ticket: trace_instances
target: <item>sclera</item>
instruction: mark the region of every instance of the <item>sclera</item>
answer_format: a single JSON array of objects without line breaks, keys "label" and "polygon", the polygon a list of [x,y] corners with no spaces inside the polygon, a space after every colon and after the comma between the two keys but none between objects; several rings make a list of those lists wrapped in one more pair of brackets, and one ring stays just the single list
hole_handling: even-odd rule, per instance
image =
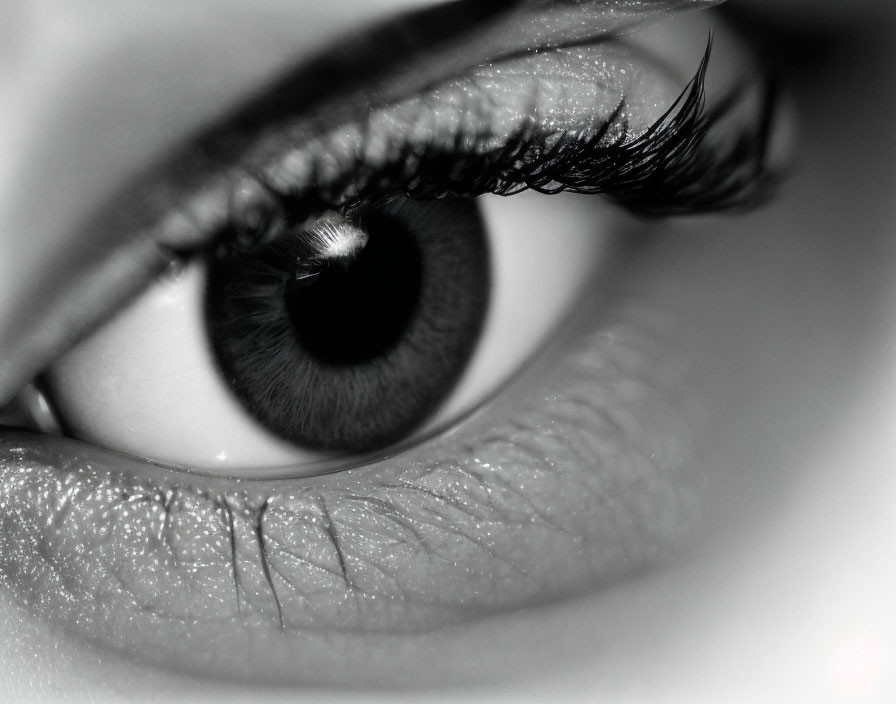
[{"label": "sclera", "polygon": [[[208,344],[204,319],[205,266],[198,260],[164,278],[53,365],[44,376],[51,402],[67,431],[75,437],[165,465],[203,473],[241,477],[292,477],[316,475],[360,460],[302,449],[272,434],[246,412],[222,376]],[[418,438],[450,424],[477,407],[511,377],[542,346],[582,294],[607,250],[613,215],[585,197],[523,194],[508,198],[489,196],[480,199],[487,227],[492,266],[492,289],[483,331],[466,371],[438,411],[421,425]]]}]

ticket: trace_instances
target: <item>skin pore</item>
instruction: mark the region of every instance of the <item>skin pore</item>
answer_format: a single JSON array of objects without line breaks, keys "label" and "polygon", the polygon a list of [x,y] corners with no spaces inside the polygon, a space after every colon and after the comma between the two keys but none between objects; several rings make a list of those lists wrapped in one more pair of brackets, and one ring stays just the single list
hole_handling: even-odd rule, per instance
[{"label": "skin pore", "polygon": [[[687,564],[580,600],[447,634],[432,648],[446,659],[442,681],[467,677],[545,698],[597,691],[612,697],[701,700],[774,691],[791,701],[817,701],[830,691],[874,697],[892,685],[882,667],[893,648],[892,569],[876,556],[892,548],[893,481],[885,470],[894,453],[886,431],[895,399],[893,331],[885,322],[892,295],[892,153],[873,136],[886,133],[896,107],[882,99],[893,81],[871,49],[893,52],[883,43],[844,43],[824,75],[801,75],[795,93],[803,121],[798,171],[779,202],[758,214],[648,226],[658,240],[649,258],[637,266],[623,290],[672,309],[694,342],[679,351],[698,360],[693,383],[725,409],[703,431],[712,441],[706,463],[719,475],[709,511],[719,530]],[[292,2],[201,4],[150,11],[139,4],[105,3],[86,12],[60,1],[20,17],[23,37],[14,76],[0,86],[18,98],[0,119],[4,162],[0,183],[0,246],[8,248],[0,301],[19,301],[14,288],[54,245],[67,224],[168,143],[217,113],[256,81],[386,12],[431,4],[334,0],[324,7]],[[1,690],[36,699],[205,696],[242,698],[253,686],[213,685],[157,672],[49,631],[5,597],[0,600],[0,626],[9,637],[0,644]],[[855,105],[862,105],[863,129],[849,140],[838,139]],[[294,700],[294,692],[263,690],[271,700]],[[825,3],[814,3],[802,12],[825,13]],[[13,234],[28,231],[29,247]]]}]

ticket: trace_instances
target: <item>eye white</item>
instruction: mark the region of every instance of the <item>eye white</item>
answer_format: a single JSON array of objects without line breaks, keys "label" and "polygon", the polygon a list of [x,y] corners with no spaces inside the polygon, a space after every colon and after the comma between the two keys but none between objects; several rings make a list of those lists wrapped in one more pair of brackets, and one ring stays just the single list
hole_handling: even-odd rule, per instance
[{"label": "eye white", "polygon": [[[53,405],[68,430],[76,437],[157,462],[210,473],[237,476],[300,476],[317,474],[331,455],[300,449],[268,432],[242,408],[219,371],[207,341],[203,313],[205,269],[199,262],[161,281],[51,367],[44,375]],[[533,355],[570,310],[593,275],[609,240],[611,214],[596,207],[593,198],[570,196],[544,196],[528,193],[506,198],[491,196],[481,199],[492,257],[492,293],[484,327],[470,363],[454,391],[421,431],[421,435],[449,423],[476,407],[499,387]]]}]

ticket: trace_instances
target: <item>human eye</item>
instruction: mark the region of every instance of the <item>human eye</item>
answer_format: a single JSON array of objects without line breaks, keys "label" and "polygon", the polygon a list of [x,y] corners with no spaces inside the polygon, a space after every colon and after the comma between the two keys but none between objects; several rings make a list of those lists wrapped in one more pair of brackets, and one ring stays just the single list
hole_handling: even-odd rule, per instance
[{"label": "human eye", "polygon": [[[63,439],[6,433],[4,574],[16,576],[12,588],[32,609],[93,640],[159,663],[209,673],[299,681],[335,680],[349,662],[362,682],[385,654],[377,638],[403,651],[438,629],[592,590],[665,558],[690,519],[699,475],[677,360],[662,358],[662,343],[675,333],[635,299],[609,308],[591,295],[582,302],[560,346],[541,356],[537,374],[518,380],[470,421],[391,456],[346,470],[301,479],[255,480],[250,473],[216,479],[156,466]],[[153,172],[100,222],[146,254],[142,259],[123,249],[112,291],[118,297],[136,282],[148,283],[174,258],[200,260],[228,281],[247,268],[271,263],[296,279],[295,237],[327,225],[350,237],[381,214],[430,225],[466,208],[458,220],[465,232],[476,210],[470,199],[487,194],[510,195],[524,189],[604,193],[633,211],[651,215],[731,208],[752,200],[766,187],[767,104],[761,101],[745,125],[703,108],[705,60],[690,83],[615,40],[573,36],[573,46],[528,46],[522,56],[492,58],[408,92],[406,82],[384,82],[382,98],[341,97],[312,119],[259,120],[281,106],[238,114],[240,131],[214,129],[200,137],[200,151],[177,156],[190,166],[174,176],[169,165]],[[211,285],[211,304],[227,303],[226,287]],[[396,439],[388,434],[361,445],[374,451]],[[591,209],[584,200],[552,207]],[[174,644],[189,640],[198,650],[186,653]],[[594,98],[584,108],[580,98],[590,85]],[[284,416],[279,412],[260,419],[269,426]],[[299,446],[309,439],[280,429]],[[238,360],[250,371],[258,360]],[[570,8],[552,11],[562,21]]]}]

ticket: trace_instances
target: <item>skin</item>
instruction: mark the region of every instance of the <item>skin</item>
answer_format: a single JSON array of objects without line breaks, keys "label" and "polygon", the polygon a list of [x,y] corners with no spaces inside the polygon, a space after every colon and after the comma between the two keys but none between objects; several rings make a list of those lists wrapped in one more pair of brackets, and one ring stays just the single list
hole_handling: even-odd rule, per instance
[{"label": "skin", "polygon": [[[778,204],[753,216],[673,224],[679,237],[662,238],[656,258],[641,267],[634,282],[649,300],[676,290],[686,330],[716,330],[699,352],[710,369],[695,382],[716,394],[721,386],[745,423],[733,428],[723,416],[711,424],[710,466],[719,468],[707,535],[695,555],[673,569],[497,627],[474,627],[463,638],[507,647],[516,640],[542,644],[534,663],[511,655],[482,661],[501,670],[496,698],[549,697],[661,700],[778,699],[790,701],[885,700],[896,684],[885,666],[894,655],[893,568],[880,556],[892,555],[896,491],[889,467],[896,454],[890,428],[896,407],[896,331],[888,320],[893,294],[894,148],[886,138],[895,114],[888,42],[847,40],[828,72],[797,74],[796,101],[802,116],[798,171]],[[66,223],[100,199],[123,176],[179,134],[216,113],[257,80],[385,11],[429,5],[419,2],[333,0],[316,14],[311,3],[253,2],[251,24],[240,4],[216,5],[214,25],[196,2],[187,10],[154,10],[120,3],[75,14],[72,3],[46,3],[41,11],[19,16],[18,50],[0,89],[18,97],[1,118],[0,243],[8,262],[20,253],[18,232],[33,233],[35,248],[56,246]],[[212,685],[159,673],[53,634],[5,598],[0,598],[0,629],[13,636],[0,643],[0,688],[22,700],[114,700],[135,694],[163,700],[184,694],[237,700],[249,687]],[[806,18],[820,22],[843,17],[842,3],[767,3],[754,1],[755,12]],[[14,289],[40,261],[27,259],[1,277],[0,301],[15,300]],[[65,13],[78,15],[52,53],[29,49],[48,46]],[[117,99],[114,86],[144,85],[139,104]],[[848,140],[839,138],[858,106],[863,125]],[[44,161],[46,143],[59,147],[60,160]],[[295,699],[291,692],[265,691],[272,701]],[[453,695],[473,700],[487,693],[475,689]],[[714,290],[716,306],[705,306],[705,291]],[[45,207],[47,192],[56,194],[55,208]],[[358,697],[333,693],[334,702]],[[157,51],[162,36],[171,51]]]}]

